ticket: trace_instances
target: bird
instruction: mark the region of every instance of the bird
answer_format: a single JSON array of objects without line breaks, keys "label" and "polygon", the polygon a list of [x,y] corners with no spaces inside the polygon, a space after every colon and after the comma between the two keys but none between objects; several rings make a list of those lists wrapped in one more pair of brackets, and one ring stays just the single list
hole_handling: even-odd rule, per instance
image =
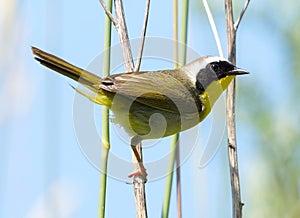
[{"label": "bird", "polygon": [[147,176],[146,170],[140,157],[136,147],[142,140],[160,138],[170,136],[188,129],[198,124],[205,119],[210,112],[214,104],[233,79],[238,75],[248,74],[249,72],[237,67],[233,64],[224,58],[216,56],[203,56],[177,69],[149,71],[128,72],[115,74],[102,78],[97,75],[75,66],[60,58],[35,47],[32,47],[32,51],[37,61],[46,67],[81,84],[84,88],[76,88],[72,86],[75,90],[93,102],[108,107],[113,113],[112,122],[119,124],[127,133],[131,138],[131,148],[139,164],[139,171],[130,174],[129,177],[140,175]]}]

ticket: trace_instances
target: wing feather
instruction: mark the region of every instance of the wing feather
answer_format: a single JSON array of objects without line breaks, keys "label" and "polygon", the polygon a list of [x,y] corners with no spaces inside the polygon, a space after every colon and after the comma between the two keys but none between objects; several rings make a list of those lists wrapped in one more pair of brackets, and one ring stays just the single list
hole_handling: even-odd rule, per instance
[{"label": "wing feather", "polygon": [[161,71],[141,72],[133,72],[129,73],[112,75],[102,80],[100,88],[106,91],[114,93],[116,95],[121,95],[139,102],[140,103],[156,109],[162,110],[174,113],[193,113],[203,111],[203,105],[199,97],[199,93],[192,83],[189,80],[186,74],[180,70],[176,71],[166,70]]}]

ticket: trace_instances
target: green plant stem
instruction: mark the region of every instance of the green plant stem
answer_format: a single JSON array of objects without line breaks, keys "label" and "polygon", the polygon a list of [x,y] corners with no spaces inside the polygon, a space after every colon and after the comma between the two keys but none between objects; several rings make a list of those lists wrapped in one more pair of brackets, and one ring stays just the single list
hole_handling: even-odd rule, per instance
[{"label": "green plant stem", "polygon": [[[106,191],[107,173],[107,166],[109,154],[110,145],[109,130],[109,109],[103,106],[102,111],[102,136],[101,155],[101,159],[100,182],[99,204],[98,215],[99,218],[104,218],[105,216]],[[106,15],[105,17],[104,40],[104,49],[103,72],[103,77],[108,77],[110,70],[110,57],[111,35],[111,22],[110,18]],[[106,5],[109,11],[112,12],[112,0],[107,0]]]},{"label": "green plant stem", "polygon": [[187,32],[188,24],[189,0],[183,0],[181,9],[182,7],[181,23],[180,40],[180,52],[179,63],[182,67],[186,62],[186,52],[187,36],[188,30]]},{"label": "green plant stem", "polygon": [[[169,216],[169,212],[170,204],[171,194],[173,179],[173,172],[176,156],[176,149],[178,142],[179,135],[177,134],[173,136],[172,135],[170,146],[170,151],[168,169],[168,175],[166,176],[166,180],[164,198],[161,217],[164,218],[168,218]],[[178,0],[174,0],[173,3],[173,28],[174,48],[174,68],[178,68]]]},{"label": "green plant stem", "polygon": [[174,0],[173,3],[173,29],[174,47],[174,68],[178,68],[179,66],[178,60],[179,55],[178,42],[178,10],[178,0]]},{"label": "green plant stem", "polygon": [[179,135],[177,134],[171,138],[171,145],[170,149],[171,149],[169,157],[169,162],[168,169],[169,174],[167,175],[166,180],[165,189],[163,206],[162,211],[162,218],[167,218],[169,217],[169,213],[170,201],[172,187],[173,177],[173,173],[174,165],[176,157],[176,148],[178,143]]},{"label": "green plant stem", "polygon": [[[168,171],[169,173],[166,178],[165,192],[162,213],[162,217],[165,218],[169,217],[169,212],[171,193],[172,186],[173,180],[173,171],[176,157],[177,159],[177,164],[176,168],[177,174],[177,199],[178,217],[182,217],[181,203],[180,170],[180,163],[179,159],[180,155],[178,145],[179,147],[179,134],[177,134],[172,137],[170,148],[171,149],[169,163]],[[182,8],[180,40],[180,51],[178,48],[178,0],[174,0],[173,12],[174,16],[173,22],[174,30],[174,67],[177,68],[184,65],[186,61],[186,48],[187,38],[188,16],[188,12],[189,0],[183,0],[181,8]],[[178,51],[179,50],[179,55],[178,56]]]},{"label": "green plant stem", "polygon": [[[170,201],[173,179],[173,173],[174,165],[176,157],[176,149],[178,142],[178,133],[171,138],[170,151],[168,169],[168,175],[166,176],[166,180],[164,198],[161,217],[164,218],[168,218],[169,216]],[[174,0],[173,3],[173,27],[174,47],[174,68],[178,68],[178,0]]]}]

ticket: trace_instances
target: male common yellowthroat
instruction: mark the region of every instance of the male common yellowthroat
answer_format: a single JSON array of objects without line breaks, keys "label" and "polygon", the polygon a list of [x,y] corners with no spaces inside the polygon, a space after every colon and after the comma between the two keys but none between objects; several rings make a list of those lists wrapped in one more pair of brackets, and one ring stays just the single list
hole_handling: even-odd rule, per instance
[{"label": "male common yellowthroat", "polygon": [[79,92],[95,103],[103,105],[111,109],[114,114],[112,121],[121,125],[132,138],[131,143],[132,148],[140,165],[141,171],[145,172],[139,156],[136,151],[135,147],[142,139],[148,139],[159,138],[175,134],[195,126],[205,118],[218,98],[236,75],[248,74],[248,72],[238,68],[228,61],[223,58],[212,56],[208,56],[202,57],[178,69],[137,72],[132,72],[116,74],[103,78],[75,66],[55,56],[45,52],[37,48],[32,47],[33,54],[37,56],[35,59],[45,66],[53,70],[78,82],[90,91],[74,88]]}]

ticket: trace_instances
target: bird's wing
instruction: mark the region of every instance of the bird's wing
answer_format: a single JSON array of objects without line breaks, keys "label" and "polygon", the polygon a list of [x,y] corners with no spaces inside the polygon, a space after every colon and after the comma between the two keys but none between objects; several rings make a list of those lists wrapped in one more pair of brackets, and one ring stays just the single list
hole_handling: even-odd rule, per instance
[{"label": "bird's wing", "polygon": [[141,72],[135,72],[113,75],[103,79],[101,82],[100,88],[106,91],[114,93],[116,95],[124,96],[140,103],[156,109],[162,110],[174,113],[184,113],[188,114],[203,111],[203,105],[199,97],[199,93],[189,81],[186,75],[179,70],[176,72],[169,70],[165,70],[163,71]]}]

